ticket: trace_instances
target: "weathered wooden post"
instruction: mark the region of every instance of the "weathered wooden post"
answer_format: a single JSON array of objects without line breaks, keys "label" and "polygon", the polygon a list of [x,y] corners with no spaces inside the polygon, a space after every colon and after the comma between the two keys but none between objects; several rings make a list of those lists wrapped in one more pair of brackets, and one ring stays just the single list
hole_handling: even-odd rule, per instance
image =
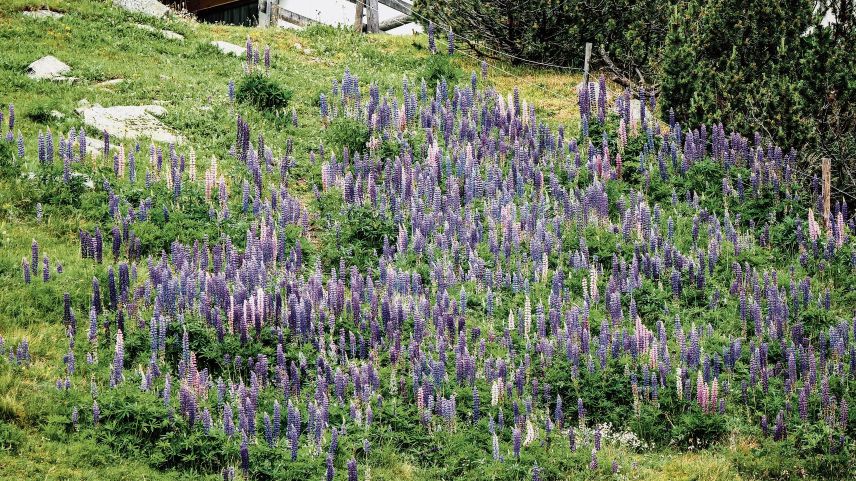
[{"label": "weathered wooden post", "polygon": [[379,5],[378,0],[367,0],[367,4],[368,8],[366,13],[367,27],[367,33],[380,33],[379,20]]},{"label": "weathered wooden post", "polygon": [[278,27],[279,25],[280,13],[279,0],[270,0],[269,11],[269,26]]},{"label": "weathered wooden post", "polygon": [[592,48],[592,43],[588,42],[585,45],[584,73],[584,86],[587,90],[589,87],[589,67],[590,59]]},{"label": "weathered wooden post", "polygon": [[354,28],[356,32],[362,32],[363,24],[363,12],[364,8],[363,6],[364,0],[355,0],[356,8],[355,13]]},{"label": "weathered wooden post", "polygon": [[259,0],[258,5],[258,26],[265,28],[270,26],[271,22],[271,17],[270,6],[271,0]]}]

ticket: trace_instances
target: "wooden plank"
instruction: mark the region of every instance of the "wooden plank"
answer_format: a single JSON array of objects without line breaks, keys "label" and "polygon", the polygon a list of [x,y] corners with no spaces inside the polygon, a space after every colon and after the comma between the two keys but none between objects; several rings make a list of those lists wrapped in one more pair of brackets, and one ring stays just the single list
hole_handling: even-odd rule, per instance
[{"label": "wooden plank", "polygon": [[407,24],[413,21],[411,15],[401,15],[388,19],[380,23],[379,26],[380,31],[387,31]]},{"label": "wooden plank", "polygon": [[276,4],[272,10],[273,18],[281,20],[300,26],[308,26],[319,22],[286,9]]},{"label": "wooden plank", "polygon": [[[378,0],[378,4],[384,5],[397,11],[404,14],[411,14],[412,4],[401,0]],[[346,0],[352,3],[356,3],[360,0]]]}]

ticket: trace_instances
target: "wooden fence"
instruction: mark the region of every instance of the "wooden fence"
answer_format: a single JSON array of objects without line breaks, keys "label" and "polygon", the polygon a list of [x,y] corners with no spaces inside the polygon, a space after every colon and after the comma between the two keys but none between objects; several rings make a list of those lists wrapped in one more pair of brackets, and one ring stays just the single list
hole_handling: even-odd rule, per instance
[{"label": "wooden fence", "polygon": [[[365,31],[369,33],[378,33],[382,31],[387,31],[406,24],[412,22],[411,11],[412,5],[402,0],[346,0],[355,5],[355,15],[354,28],[359,31]],[[258,26],[263,27],[277,25],[280,20],[299,26],[305,26],[318,22],[284,7],[284,0],[258,0]],[[381,22],[379,16],[379,5],[383,5],[397,11],[400,15]]]}]

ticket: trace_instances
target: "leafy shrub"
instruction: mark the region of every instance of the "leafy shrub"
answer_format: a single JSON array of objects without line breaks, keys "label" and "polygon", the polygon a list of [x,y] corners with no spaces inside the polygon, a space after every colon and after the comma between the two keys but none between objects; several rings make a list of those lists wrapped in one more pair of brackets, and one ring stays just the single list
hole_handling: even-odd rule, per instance
[{"label": "leafy shrub", "polygon": [[261,73],[256,73],[245,76],[236,87],[235,93],[237,101],[248,104],[265,113],[271,113],[276,114],[282,112],[287,107],[292,95],[291,91],[281,86],[269,77]]},{"label": "leafy shrub", "polygon": [[321,250],[322,260],[326,266],[338,266],[339,260],[344,258],[347,265],[354,265],[363,270],[376,267],[378,254],[382,251],[385,236],[389,240],[390,244],[394,244],[396,237],[396,229],[391,220],[378,214],[375,210],[367,207],[354,207],[334,217],[332,228],[328,229],[323,239]]},{"label": "leafy shrub", "polygon": [[6,422],[0,422],[0,451],[6,451],[12,453],[17,453],[21,446],[23,445],[25,436],[22,430],[13,424]]},{"label": "leafy shrub", "polygon": [[346,117],[338,117],[331,122],[329,127],[325,130],[325,138],[327,143],[337,146],[339,149],[347,147],[351,153],[362,152],[366,150],[370,135],[369,130],[365,123],[359,120]]},{"label": "leafy shrub", "polygon": [[434,89],[444,78],[449,85],[454,85],[462,77],[462,71],[455,65],[451,61],[449,56],[440,54],[431,55],[425,60],[421,75],[430,89]]},{"label": "leafy shrub", "polygon": [[726,432],[725,420],[723,416],[714,415],[703,413],[698,407],[694,407],[693,409],[679,417],[676,421],[672,434],[672,441],[676,444],[683,447],[692,447],[701,448],[713,445],[725,436]]}]

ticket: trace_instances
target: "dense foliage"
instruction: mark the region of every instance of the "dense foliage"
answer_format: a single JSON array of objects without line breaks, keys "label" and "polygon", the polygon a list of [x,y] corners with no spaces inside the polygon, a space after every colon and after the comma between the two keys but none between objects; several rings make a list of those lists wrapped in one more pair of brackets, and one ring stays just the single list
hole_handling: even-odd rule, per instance
[{"label": "dense foliage", "polygon": [[656,1],[608,0],[596,2],[552,0],[515,1],[509,0],[446,0],[432,1],[416,0],[414,10],[426,24],[429,19],[438,25],[438,34],[444,38],[449,27],[465,43],[481,55],[490,58],[517,63],[523,59],[531,61],[578,68],[582,67],[586,42],[593,42],[596,50],[593,59],[595,66],[607,66],[598,51],[602,44],[609,58],[622,72],[630,72],[630,77],[637,78],[637,72],[650,80],[666,33],[671,6],[670,2]]},{"label": "dense foliage", "polygon": [[[851,52],[856,36],[856,14],[851,1],[822,2],[822,9],[815,0],[798,0],[782,2],[714,0],[692,0],[678,4],[672,16],[663,54],[660,78],[664,111],[673,110],[678,120],[689,124],[721,122],[741,132],[760,131],[764,136],[786,144],[810,147],[811,151],[833,158],[837,177],[849,186],[856,186],[856,174],[851,166],[856,150],[856,57]],[[832,12],[832,20],[820,23],[827,11]]]}]

